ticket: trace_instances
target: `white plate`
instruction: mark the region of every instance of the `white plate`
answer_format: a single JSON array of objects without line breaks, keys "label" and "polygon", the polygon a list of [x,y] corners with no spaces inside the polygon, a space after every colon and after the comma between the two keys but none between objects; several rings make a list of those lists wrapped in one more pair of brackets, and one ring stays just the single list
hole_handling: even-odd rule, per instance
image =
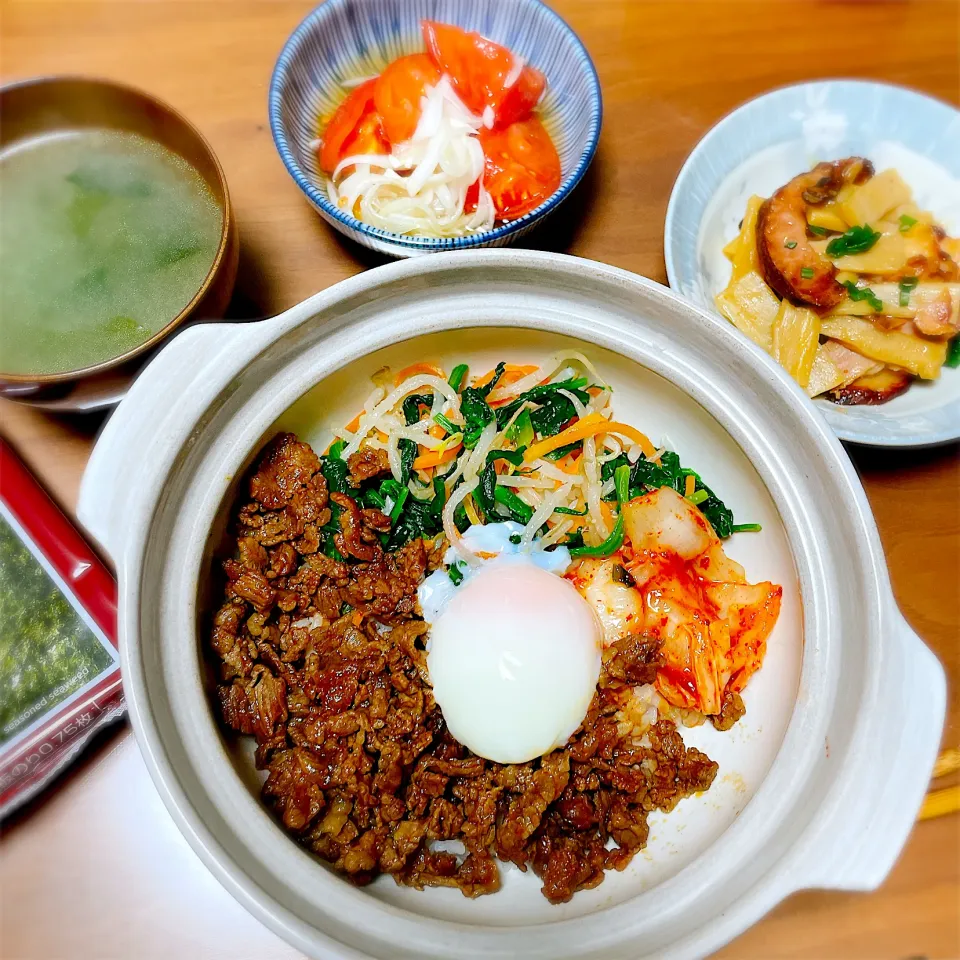
[{"label": "white plate", "polygon": [[[750,194],[767,196],[794,176],[820,161],[857,154],[872,160],[878,170],[895,167],[911,187],[920,207],[931,210],[953,236],[960,233],[960,113],[950,105],[900,87],[870,82],[836,80],[801,84],[784,88],[749,101],[720,121],[698,144],[682,168],[671,194],[665,225],[665,261],[671,287],[707,309],[714,310],[713,298],[729,281],[731,267],[721,249],[736,234]],[[960,369],[944,368],[938,381],[913,383],[904,394],[883,405],[843,407],[826,400],[813,401],[842,440],[877,446],[931,446],[960,438]]]}]

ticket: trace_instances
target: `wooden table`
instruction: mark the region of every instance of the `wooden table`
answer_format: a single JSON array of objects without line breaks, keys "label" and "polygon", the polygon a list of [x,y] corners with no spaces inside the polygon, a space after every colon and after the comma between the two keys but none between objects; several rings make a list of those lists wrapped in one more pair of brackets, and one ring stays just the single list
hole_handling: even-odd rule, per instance
[{"label": "wooden table", "polygon": [[[905,83],[955,103],[960,95],[959,7],[955,0],[844,3],[815,0],[552,0],[591,50],[604,88],[605,122],[598,155],[585,181],[549,232],[530,243],[602,260],[666,283],[661,228],[671,185],[685,156],[706,130],[733,106],[772,87],[813,78],[844,75]],[[242,238],[240,276],[231,315],[242,319],[270,315],[378,261],[341,240],[307,206],[273,149],[266,116],[267,84],[281,44],[312,5],[308,0],[205,2],[3,2],[0,6],[0,64],[4,81],[45,73],[81,73],[115,78],[147,89],[184,111],[213,143],[228,176]],[[76,769],[10,825],[2,845],[0,955],[9,960],[196,957],[271,960],[300,956],[245,913],[198,862],[162,808],[127,728],[105,736]],[[808,893],[796,896],[720,953],[723,958],[960,957],[960,817],[953,815],[919,825],[886,885],[871,895]],[[878,519],[897,598],[908,620],[944,661],[953,683],[945,745],[960,746],[960,642],[960,459],[955,446],[920,452],[852,451]],[[0,417],[4,434],[69,512],[75,503],[79,479],[101,419],[47,416],[3,402]]]}]

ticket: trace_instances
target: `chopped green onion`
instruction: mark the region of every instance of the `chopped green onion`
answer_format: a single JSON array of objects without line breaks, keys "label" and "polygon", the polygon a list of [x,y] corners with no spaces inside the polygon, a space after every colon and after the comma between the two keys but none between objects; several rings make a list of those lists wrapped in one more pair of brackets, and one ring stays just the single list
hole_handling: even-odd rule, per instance
[{"label": "chopped green onion", "polygon": [[460,432],[459,428],[450,421],[447,417],[440,413],[438,413],[433,418],[435,422],[445,430],[448,434],[452,435]]},{"label": "chopped green onion", "polygon": [[453,369],[448,382],[455,392],[459,392],[468,371],[468,366],[465,364],[458,364]]},{"label": "chopped green onion", "polygon": [[952,368],[960,367],[960,336],[952,338],[948,343],[946,358],[943,365]]},{"label": "chopped green onion", "polygon": [[518,534],[512,534],[508,539],[511,544],[517,545],[521,543],[522,539],[522,535]]},{"label": "chopped green onion", "polygon": [[515,443],[519,447],[525,447],[530,445],[534,440],[534,430],[531,419],[529,409],[524,409],[511,426],[507,429],[506,433],[507,439]]},{"label": "chopped green onion", "polygon": [[797,241],[793,240],[784,240],[784,246],[788,249],[793,249],[797,247]]},{"label": "chopped green onion", "polygon": [[367,490],[363,495],[365,501],[373,504],[378,509],[382,511],[385,506],[385,501],[375,490]]},{"label": "chopped green onion", "polygon": [[390,512],[389,516],[392,523],[396,522],[402,512],[404,504],[409,495],[409,488],[403,487],[399,492],[396,500]]},{"label": "chopped green onion", "polygon": [[900,279],[899,284],[899,306],[904,307],[909,306],[911,292],[918,284],[919,280],[915,277],[909,278],[905,277]]},{"label": "chopped green onion", "polygon": [[814,269],[809,267],[805,267],[801,269],[801,277],[805,279],[812,279],[815,273]]},{"label": "chopped green onion", "polygon": [[826,235],[828,231],[824,228],[819,226],[808,224],[808,230],[813,234],[821,237]]},{"label": "chopped green onion", "polygon": [[587,507],[580,511],[567,507],[559,506],[554,509],[554,513],[575,516],[585,516],[588,512]]},{"label": "chopped green onion", "polygon": [[733,533],[740,532],[759,532],[762,530],[762,526],[758,523],[748,523],[744,524],[734,524],[731,529]]},{"label": "chopped green onion", "polygon": [[917,223],[917,219],[905,214],[904,214],[899,217],[899,231],[902,233],[906,233]]},{"label": "chopped green onion", "polygon": [[698,505],[707,499],[708,499],[709,495],[706,490],[702,489],[696,491],[686,498],[692,505]]},{"label": "chopped green onion", "polygon": [[625,524],[623,512],[623,506],[629,498],[630,465],[622,465],[615,470],[614,480],[620,512],[613,530],[609,536],[600,544],[596,546],[575,547],[570,550],[571,556],[579,557],[586,556],[609,556],[618,550],[623,544]]},{"label": "chopped green onion", "polygon": [[842,285],[846,288],[852,300],[856,302],[863,301],[867,301],[875,312],[881,312],[883,308],[882,300],[878,298],[872,289],[868,287],[859,287],[852,281],[845,281]]},{"label": "chopped green onion", "polygon": [[497,485],[494,494],[495,501],[505,507],[514,519],[525,525],[529,522],[533,514],[533,509],[507,487]]},{"label": "chopped green onion", "polygon": [[462,572],[460,570],[457,563],[453,563],[448,569],[448,576],[455,586],[459,586],[464,577]]},{"label": "chopped green onion", "polygon": [[865,224],[852,227],[843,234],[831,240],[827,246],[826,251],[828,257],[837,258],[865,252],[874,246],[882,234]]}]

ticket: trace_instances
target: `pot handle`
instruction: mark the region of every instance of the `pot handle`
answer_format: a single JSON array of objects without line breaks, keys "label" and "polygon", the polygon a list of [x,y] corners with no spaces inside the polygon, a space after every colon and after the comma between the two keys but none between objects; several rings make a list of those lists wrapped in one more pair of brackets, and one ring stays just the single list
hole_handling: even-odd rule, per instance
[{"label": "pot handle", "polygon": [[[141,512],[140,506],[157,494],[151,489],[165,476],[187,437],[207,394],[221,387],[218,371],[232,368],[225,355],[235,351],[238,337],[250,338],[250,324],[203,323],[183,329],[163,347],[137,377],[126,396],[106,422],[96,442],[83,475],[77,505],[77,519],[108,554],[118,569],[121,565],[126,545]],[[197,402],[180,402],[189,392]]]},{"label": "pot handle", "polygon": [[851,743],[845,757],[836,759],[845,766],[831,789],[818,816],[819,829],[808,835],[795,869],[790,870],[787,894],[813,888],[864,891],[876,889],[891,871],[913,827],[927,788],[942,737],[946,706],[946,676],[940,661],[908,625],[898,610],[894,609],[894,623],[884,647],[880,680],[867,707],[879,721]]}]

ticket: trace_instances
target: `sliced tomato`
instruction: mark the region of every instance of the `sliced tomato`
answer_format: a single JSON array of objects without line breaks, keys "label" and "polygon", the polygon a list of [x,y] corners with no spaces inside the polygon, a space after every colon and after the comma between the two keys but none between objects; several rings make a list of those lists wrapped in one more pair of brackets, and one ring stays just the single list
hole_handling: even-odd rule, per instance
[{"label": "sliced tomato", "polygon": [[524,65],[516,77],[515,56],[509,49],[473,32],[468,32],[458,27],[425,20],[422,28],[428,51],[437,66],[448,75],[459,96],[474,113],[481,115],[488,106],[493,110],[496,125],[505,126],[528,117],[545,89],[545,78],[536,68]]},{"label": "sliced tomato", "polygon": [[352,153],[376,153],[389,151],[389,145],[384,136],[374,101],[376,77],[365,82],[353,90],[340,105],[323,132],[319,156],[321,169],[330,175],[342,159]]},{"label": "sliced tomato", "polygon": [[501,101],[495,112],[497,126],[507,126],[512,123],[528,118],[544,92],[546,82],[542,73],[529,65],[525,65],[513,86],[507,88]]},{"label": "sliced tomato", "polygon": [[476,210],[478,205],[481,180],[479,179],[467,188],[465,196],[464,208],[465,212],[472,212]]},{"label": "sliced tomato", "polygon": [[382,121],[385,134],[393,144],[410,139],[415,131],[421,114],[420,102],[427,85],[435,85],[441,77],[440,69],[428,55],[420,53],[401,57],[391,63],[377,79],[374,94],[374,102]]},{"label": "sliced tomato", "polygon": [[491,196],[499,220],[511,220],[519,218],[541,204],[558,189],[561,179],[561,169],[559,157],[550,137],[538,118],[532,116],[526,120],[515,122],[503,129],[481,130],[479,137],[485,156],[484,186]]}]

